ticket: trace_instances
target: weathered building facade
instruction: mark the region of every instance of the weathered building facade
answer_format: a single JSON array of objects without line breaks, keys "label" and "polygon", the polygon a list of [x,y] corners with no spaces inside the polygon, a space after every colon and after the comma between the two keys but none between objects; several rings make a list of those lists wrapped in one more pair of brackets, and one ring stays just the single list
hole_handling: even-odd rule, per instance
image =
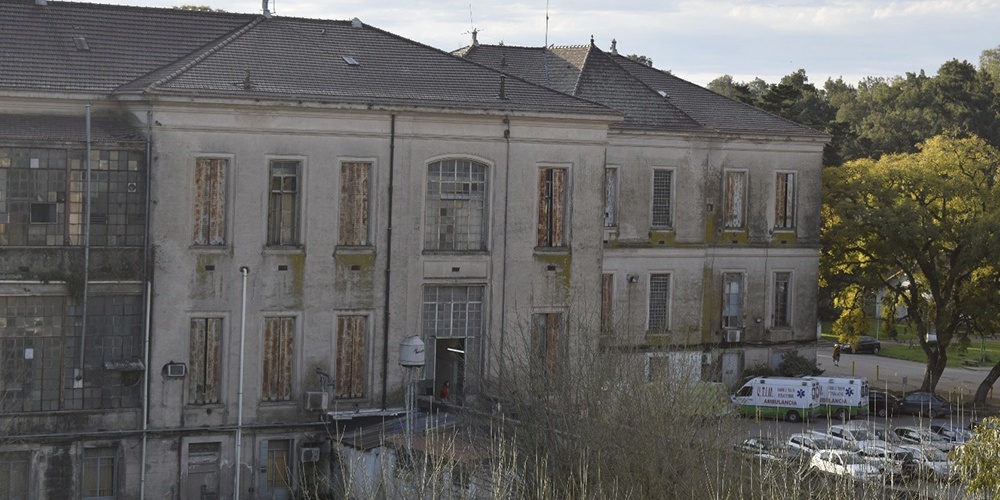
[{"label": "weathered building facade", "polygon": [[822,149],[830,137],[725,97],[618,54],[599,50],[593,45],[540,48],[479,44],[473,36],[473,44],[454,54],[527,80],[619,110],[625,118],[610,127],[605,168],[602,273],[602,308],[598,322],[603,345],[641,353],[648,377],[669,376],[672,371],[695,372],[695,377],[735,384],[744,368],[760,364],[776,367],[784,355],[816,341]]}]

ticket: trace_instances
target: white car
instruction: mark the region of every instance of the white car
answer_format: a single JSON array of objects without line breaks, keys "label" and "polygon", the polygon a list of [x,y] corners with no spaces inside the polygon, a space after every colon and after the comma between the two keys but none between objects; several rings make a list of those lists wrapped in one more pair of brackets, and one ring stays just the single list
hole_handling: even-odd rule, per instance
[{"label": "white car", "polygon": [[881,478],[883,474],[881,467],[871,463],[855,453],[845,450],[821,450],[810,458],[809,468],[830,474],[849,477],[859,480],[872,480]]},{"label": "white car", "polygon": [[789,454],[804,461],[808,459],[819,451],[829,449],[841,449],[831,441],[827,435],[818,432],[810,431],[801,433],[795,433],[790,435],[784,446]]},{"label": "white car", "polygon": [[909,452],[913,456],[913,460],[904,465],[904,473],[910,477],[924,477],[939,480],[949,480],[953,478],[953,465],[944,452],[936,448],[923,446],[912,444],[909,444],[898,447]]},{"label": "white car", "polygon": [[915,460],[912,451],[881,441],[864,441],[859,444],[859,449],[856,453],[869,462],[882,468],[884,472],[892,478],[901,478],[907,473],[906,466]]}]

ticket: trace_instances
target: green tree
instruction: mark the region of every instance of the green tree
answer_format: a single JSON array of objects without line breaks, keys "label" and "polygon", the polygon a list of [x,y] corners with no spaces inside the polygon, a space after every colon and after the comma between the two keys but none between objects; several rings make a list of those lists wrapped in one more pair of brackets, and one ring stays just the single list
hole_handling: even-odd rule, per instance
[{"label": "green tree", "polygon": [[[967,298],[984,291],[976,289],[975,274],[992,264],[996,236],[1000,226],[1000,187],[996,184],[1000,159],[1000,152],[978,137],[937,136],[920,145],[915,153],[885,155],[877,160],[867,159],[857,160],[824,171],[824,208],[823,233],[825,252],[821,265],[825,283],[838,283],[840,296],[846,293],[888,291],[889,299],[904,304],[928,360],[921,389],[933,391],[947,363],[947,349],[968,315],[976,313],[963,305]],[[862,301],[844,301],[842,315],[856,315]],[[927,334],[937,333],[937,343],[927,343]]]},{"label": "green tree", "polygon": [[951,457],[954,461],[956,471],[964,480],[967,491],[975,493],[986,493],[993,497],[1000,495],[1000,462],[996,459],[1000,449],[1000,417],[986,417],[974,431],[974,438],[952,452]]},{"label": "green tree", "polygon": [[753,104],[754,99],[748,84],[741,82],[736,82],[731,75],[726,74],[716,78],[710,82],[707,87],[710,90],[726,97],[749,104]]},{"label": "green tree", "polygon": [[995,85],[1000,85],[1000,45],[991,49],[983,50],[980,56],[979,65],[979,69],[992,79]]},{"label": "green tree", "polygon": [[649,67],[653,67],[653,63],[652,59],[644,55],[631,54],[626,57],[631,60],[647,66]]}]

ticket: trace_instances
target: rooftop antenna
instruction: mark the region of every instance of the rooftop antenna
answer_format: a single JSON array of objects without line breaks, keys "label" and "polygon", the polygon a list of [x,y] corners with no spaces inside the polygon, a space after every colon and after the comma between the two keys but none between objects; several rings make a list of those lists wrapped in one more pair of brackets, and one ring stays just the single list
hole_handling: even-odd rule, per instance
[{"label": "rooftop antenna", "polygon": [[547,62],[548,42],[549,16],[549,0],[546,1],[545,22],[545,32],[544,36],[543,57],[543,66],[546,82],[546,84],[549,84],[549,74]]}]

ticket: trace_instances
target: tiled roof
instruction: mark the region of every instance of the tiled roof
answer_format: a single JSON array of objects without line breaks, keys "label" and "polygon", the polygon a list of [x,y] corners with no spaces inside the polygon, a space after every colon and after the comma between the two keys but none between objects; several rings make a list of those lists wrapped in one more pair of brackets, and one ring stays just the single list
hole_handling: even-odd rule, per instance
[{"label": "tiled roof", "polygon": [[[504,77],[504,98],[500,97],[501,73],[375,28],[349,22],[190,11],[49,1],[47,6],[36,6],[33,0],[4,0],[0,7],[0,90],[63,90],[126,94],[203,96],[227,98],[276,99],[397,106],[426,106],[465,109],[597,114],[613,119],[621,114],[597,104],[510,76]],[[89,48],[79,49],[75,43],[82,36]],[[351,57],[358,65],[349,64],[344,57]]]},{"label": "tiled roof", "polygon": [[626,118],[615,127],[674,130],[706,130],[727,133],[754,133],[825,138],[825,134],[720,95],[667,73],[635,62],[626,57],[601,51],[592,45],[541,48],[494,45],[477,45],[461,49],[453,54],[478,62],[557,90],[600,103],[624,113]]},{"label": "tiled roof", "polygon": [[[86,142],[86,134],[85,111],[81,106],[80,115],[76,116],[57,115],[53,116],[41,115],[8,115],[0,114],[0,138],[9,141],[31,141],[42,140],[46,141]],[[146,140],[138,128],[128,126],[128,118],[101,116],[91,116],[91,142],[96,143],[141,143]]]}]

